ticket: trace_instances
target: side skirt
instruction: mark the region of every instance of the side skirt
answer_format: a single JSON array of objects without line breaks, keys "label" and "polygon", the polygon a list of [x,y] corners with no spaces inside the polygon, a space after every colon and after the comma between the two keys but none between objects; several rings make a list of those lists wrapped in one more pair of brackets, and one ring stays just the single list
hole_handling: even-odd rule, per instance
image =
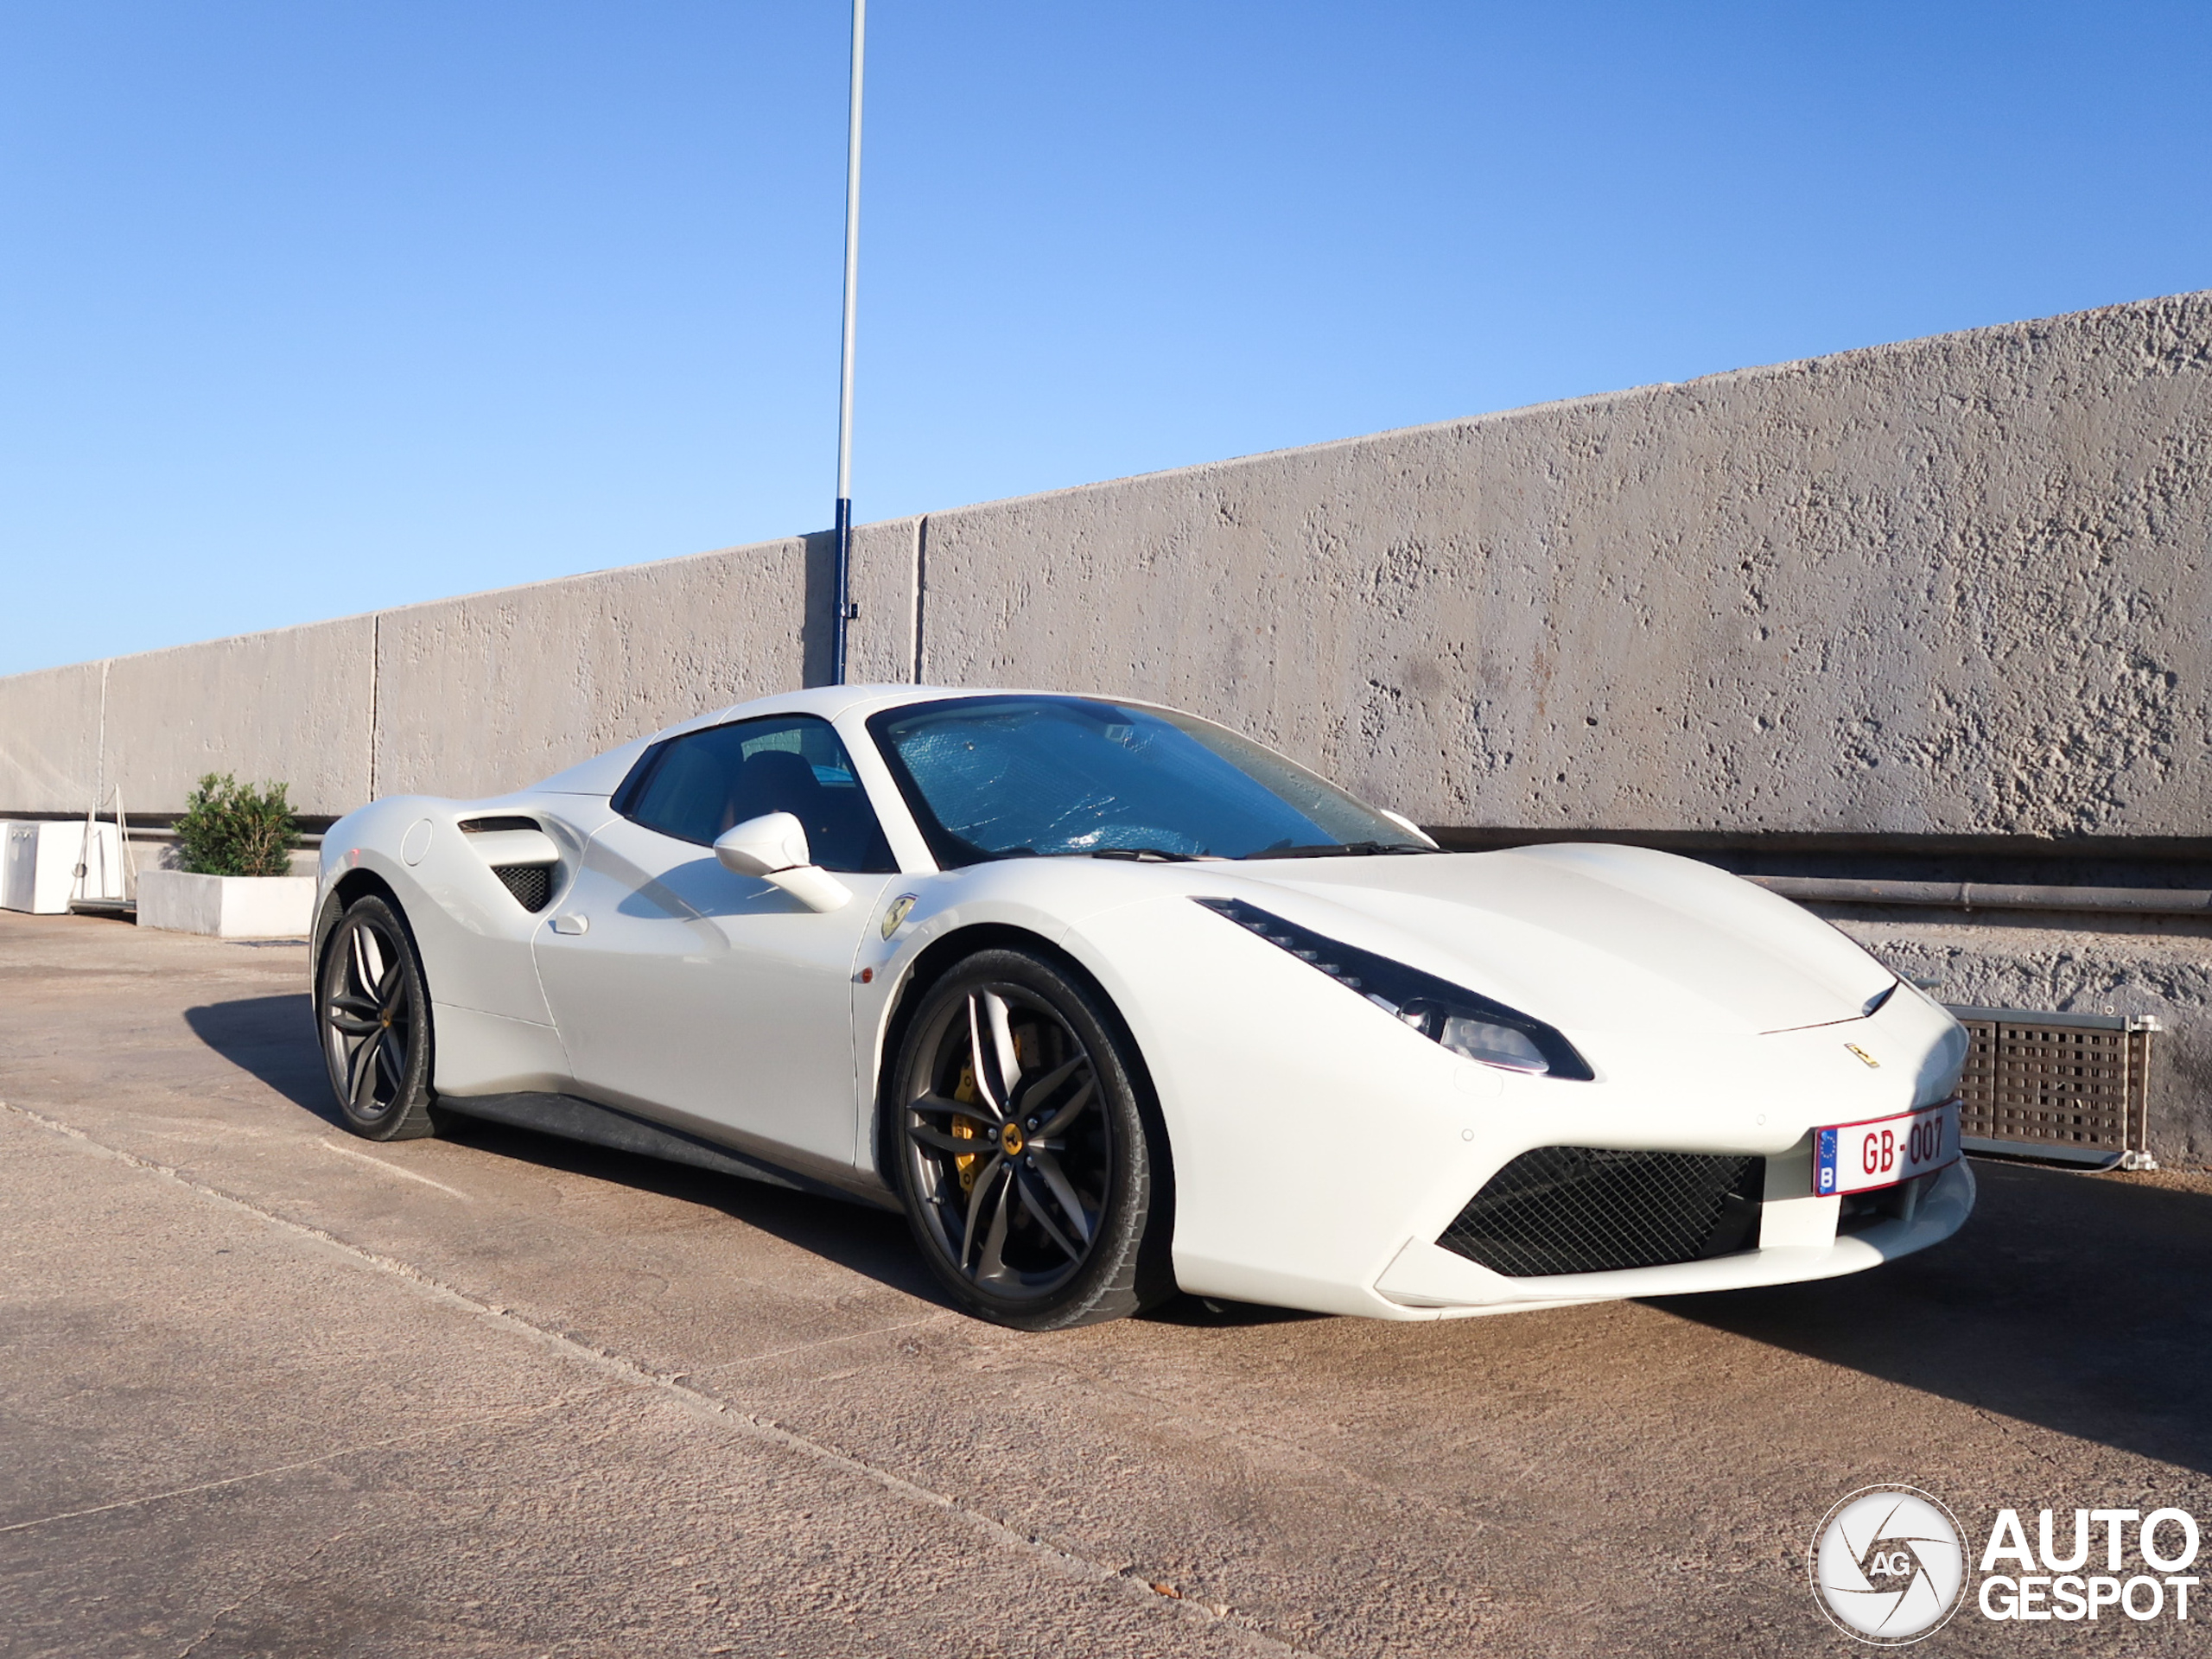
[{"label": "side skirt", "polygon": [[694,1135],[573,1096],[556,1093],[524,1092],[478,1096],[437,1095],[433,1103],[441,1110],[526,1128],[584,1143],[732,1175],[790,1190],[878,1207],[887,1207],[886,1196],[868,1190],[849,1189],[791,1171]]}]

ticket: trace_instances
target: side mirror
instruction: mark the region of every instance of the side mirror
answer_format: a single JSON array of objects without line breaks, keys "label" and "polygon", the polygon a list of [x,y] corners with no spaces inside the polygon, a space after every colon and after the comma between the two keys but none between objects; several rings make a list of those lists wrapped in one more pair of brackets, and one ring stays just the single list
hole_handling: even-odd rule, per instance
[{"label": "side mirror", "polygon": [[799,819],[789,812],[777,812],[753,818],[733,827],[716,840],[714,849],[719,863],[734,873],[764,880],[785,890],[811,911],[824,912],[838,909],[851,899],[851,890],[811,862],[807,837]]}]

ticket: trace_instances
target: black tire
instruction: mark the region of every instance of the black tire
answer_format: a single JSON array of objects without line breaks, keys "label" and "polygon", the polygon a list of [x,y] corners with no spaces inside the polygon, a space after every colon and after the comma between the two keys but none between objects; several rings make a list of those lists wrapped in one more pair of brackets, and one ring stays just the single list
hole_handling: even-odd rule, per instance
[{"label": "black tire", "polygon": [[385,898],[372,895],[359,898],[343,912],[324,943],[315,981],[318,1034],[345,1127],[363,1138],[384,1142],[435,1134],[430,1084],[433,1035],[429,999],[418,953],[402,914]]},{"label": "black tire", "polygon": [[1133,1315],[1173,1294],[1166,1152],[1127,1038],[1097,993],[1046,958],[1018,949],[992,949],[965,958],[928,989],[907,1024],[888,1078],[887,1145],[912,1229],[932,1271],[963,1310],[1000,1324],[1032,1332],[1058,1329]]}]

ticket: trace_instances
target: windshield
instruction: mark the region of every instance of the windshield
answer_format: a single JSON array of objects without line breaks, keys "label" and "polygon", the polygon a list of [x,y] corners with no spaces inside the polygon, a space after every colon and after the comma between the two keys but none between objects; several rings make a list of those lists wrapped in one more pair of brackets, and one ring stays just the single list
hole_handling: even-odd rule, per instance
[{"label": "windshield", "polygon": [[1087,698],[1004,696],[948,700],[883,711],[868,721],[940,865],[949,868],[997,857],[1090,854],[1246,858],[1272,855],[1430,849],[1405,829],[1311,772],[1221,727],[1174,711]]}]

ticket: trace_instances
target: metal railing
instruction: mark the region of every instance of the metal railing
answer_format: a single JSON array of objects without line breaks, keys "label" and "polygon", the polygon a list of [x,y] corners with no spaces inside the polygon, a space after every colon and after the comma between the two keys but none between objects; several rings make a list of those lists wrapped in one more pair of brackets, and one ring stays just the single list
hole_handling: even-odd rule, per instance
[{"label": "metal railing", "polygon": [[2212,916],[2212,891],[2146,887],[2061,887],[2002,883],[1869,880],[1751,875],[1745,879],[1797,902],[1942,909],[2188,916]]}]

